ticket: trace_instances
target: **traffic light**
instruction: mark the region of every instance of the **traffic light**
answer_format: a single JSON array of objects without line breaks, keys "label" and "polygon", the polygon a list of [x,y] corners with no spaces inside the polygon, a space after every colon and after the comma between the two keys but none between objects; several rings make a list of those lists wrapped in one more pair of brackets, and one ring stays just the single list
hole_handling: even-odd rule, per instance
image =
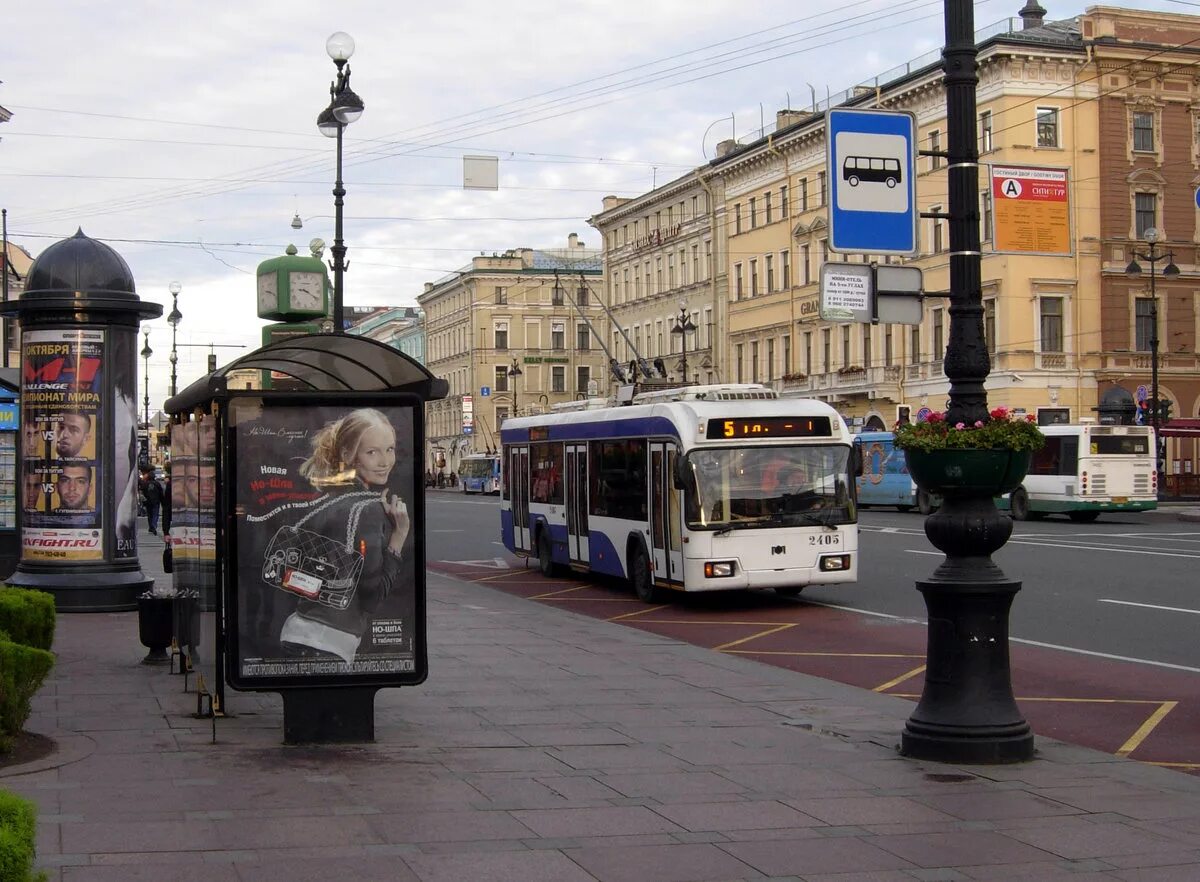
[{"label": "traffic light", "polygon": [[1162,425],[1169,421],[1171,418],[1172,403],[1170,399],[1159,399],[1158,404],[1159,424]]}]

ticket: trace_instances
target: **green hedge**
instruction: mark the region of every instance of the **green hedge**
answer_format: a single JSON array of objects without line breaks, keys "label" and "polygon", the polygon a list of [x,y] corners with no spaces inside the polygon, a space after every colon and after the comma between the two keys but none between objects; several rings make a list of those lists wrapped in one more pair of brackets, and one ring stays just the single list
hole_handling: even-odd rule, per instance
[{"label": "green hedge", "polygon": [[54,599],[51,594],[37,590],[3,585],[0,589],[0,631],[5,632],[11,641],[44,650],[50,650],[54,636],[56,620]]},{"label": "green hedge", "polygon": [[53,666],[54,656],[48,651],[4,640],[0,645],[0,751],[8,751],[13,737],[21,731],[30,714],[32,699]]},{"label": "green hedge", "polygon": [[33,804],[9,792],[0,790],[0,882],[38,882],[47,878],[44,873],[34,874],[32,869],[35,851],[36,810]]}]

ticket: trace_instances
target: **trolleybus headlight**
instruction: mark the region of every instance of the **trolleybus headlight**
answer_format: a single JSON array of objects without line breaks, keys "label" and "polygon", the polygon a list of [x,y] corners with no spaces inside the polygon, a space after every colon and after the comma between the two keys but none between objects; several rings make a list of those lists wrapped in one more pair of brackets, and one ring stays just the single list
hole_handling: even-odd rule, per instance
[{"label": "trolleybus headlight", "polygon": [[822,571],[844,571],[850,568],[850,555],[830,555],[821,557],[819,563],[819,569]]},{"label": "trolleybus headlight", "polygon": [[735,561],[710,561],[705,563],[704,568],[704,574],[706,578],[731,577],[735,574]]}]

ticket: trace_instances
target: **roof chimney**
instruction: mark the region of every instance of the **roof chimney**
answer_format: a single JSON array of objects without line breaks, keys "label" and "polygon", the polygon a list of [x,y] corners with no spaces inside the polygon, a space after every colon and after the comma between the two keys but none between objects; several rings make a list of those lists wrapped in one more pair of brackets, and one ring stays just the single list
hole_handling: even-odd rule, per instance
[{"label": "roof chimney", "polygon": [[1037,28],[1042,26],[1047,10],[1038,4],[1037,0],[1027,0],[1025,6],[1020,10],[1019,14],[1023,21],[1023,29]]},{"label": "roof chimney", "polygon": [[732,139],[727,139],[717,143],[716,148],[716,157],[719,158],[723,157],[734,151],[738,145],[736,140]]},{"label": "roof chimney", "polygon": [[783,109],[776,112],[776,130],[778,131],[788,127],[805,119],[810,115],[807,111],[800,111],[789,109]]},{"label": "roof chimney", "polygon": [[576,233],[571,233],[568,237],[568,249],[576,249],[580,247],[579,239]]}]

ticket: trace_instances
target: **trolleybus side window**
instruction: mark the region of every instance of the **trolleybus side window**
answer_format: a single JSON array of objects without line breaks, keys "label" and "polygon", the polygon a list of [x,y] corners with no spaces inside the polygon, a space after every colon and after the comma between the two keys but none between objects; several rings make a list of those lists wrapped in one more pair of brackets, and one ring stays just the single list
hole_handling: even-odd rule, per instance
[{"label": "trolleybus side window", "polygon": [[614,441],[592,442],[590,446],[591,492],[590,497],[591,515],[637,520],[645,519],[647,515],[646,444],[643,439],[627,439]]},{"label": "trolleybus side window", "polygon": [[531,502],[561,504],[564,499],[562,475],[564,455],[562,442],[543,442],[530,445],[531,471]]}]

